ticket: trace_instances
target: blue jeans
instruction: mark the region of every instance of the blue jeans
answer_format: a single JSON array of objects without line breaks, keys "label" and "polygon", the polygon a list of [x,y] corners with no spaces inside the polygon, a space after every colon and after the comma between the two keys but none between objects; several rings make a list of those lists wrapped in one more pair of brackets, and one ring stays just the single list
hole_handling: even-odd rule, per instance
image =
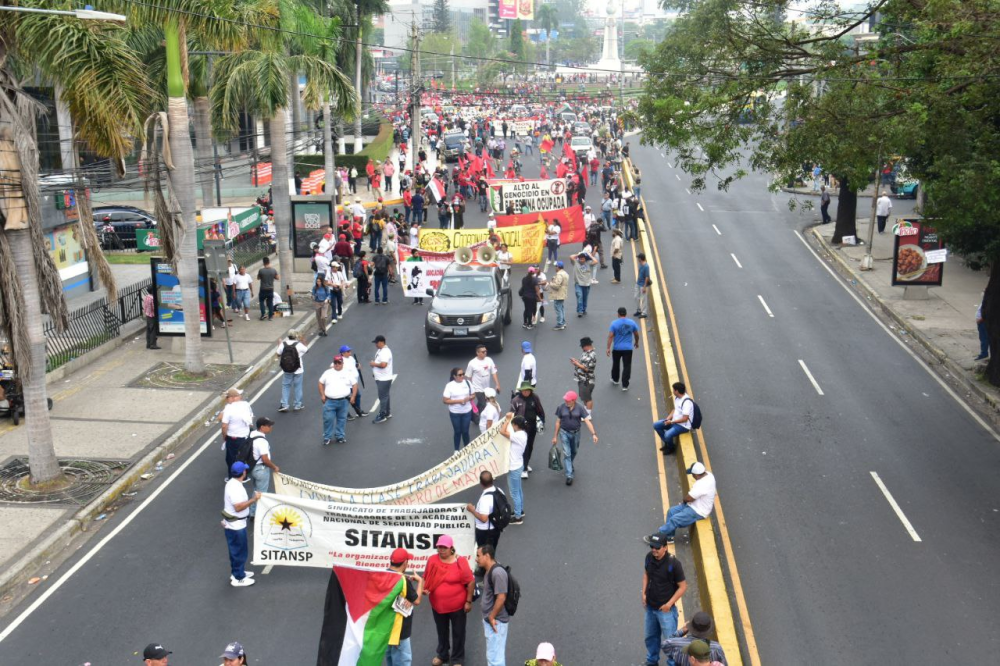
[{"label": "blue jeans", "polygon": [[410,223],[412,211],[412,206],[408,206],[404,205],[404,221],[407,225]]},{"label": "blue jeans", "polygon": [[471,410],[466,413],[455,413],[449,412],[454,436],[454,447],[457,452],[464,446],[469,444],[470,440],[470,426],[473,414]]},{"label": "blue jeans", "polygon": [[613,228],[612,221],[611,210],[605,211],[602,210],[602,214],[605,224],[606,228]]},{"label": "blue jeans", "polygon": [[575,288],[576,300],[577,304],[576,311],[579,313],[586,313],[589,294],[590,289],[590,285],[584,286],[576,283]]},{"label": "blue jeans", "polygon": [[324,440],[337,439],[346,439],[345,430],[348,407],[348,398],[327,398],[323,408]]},{"label": "blue jeans", "polygon": [[505,666],[505,652],[508,630],[508,622],[496,621],[496,632],[486,620],[483,620],[483,624],[486,638],[486,650],[487,666]]},{"label": "blue jeans", "polygon": [[303,381],[304,373],[292,373],[284,372],[282,380],[282,394],[280,406],[286,409],[289,405],[289,401],[290,393],[294,392],[294,406],[297,410],[303,407]]},{"label": "blue jeans", "polygon": [[373,251],[379,247],[381,247],[381,242],[382,230],[370,232],[369,248]]},{"label": "blue jeans", "polygon": [[683,503],[672,507],[668,510],[666,523],[657,530],[664,533],[669,537],[673,537],[677,528],[689,526],[704,518],[687,504]]},{"label": "blue jeans", "polygon": [[554,300],[553,303],[556,315],[556,325],[560,327],[565,326],[565,309],[564,300]]},{"label": "blue jeans", "polygon": [[566,478],[570,479],[574,478],[573,461],[578,451],[580,438],[580,431],[568,431],[564,429],[560,429],[559,434],[559,440],[564,458],[564,466]]},{"label": "blue jeans", "polygon": [[636,198],[639,198],[641,195],[641,186],[639,185],[634,185],[633,190],[633,192]]},{"label": "blue jeans", "polygon": [[330,293],[331,320],[335,322],[343,313],[343,294],[342,290],[332,289]]},{"label": "blue jeans", "polygon": [[989,357],[989,346],[990,342],[986,322],[982,321],[977,323],[977,325],[980,343],[980,356],[984,358]]},{"label": "blue jeans", "polygon": [[678,612],[676,605],[668,611],[663,611],[651,608],[647,606],[645,612],[645,643],[647,651],[646,664],[658,664],[662,641],[673,636],[677,632]]},{"label": "blue jeans", "polygon": [[667,453],[673,453],[678,446],[674,438],[690,431],[679,424],[673,424],[667,428],[666,419],[654,422],[653,427],[656,432],[660,437],[662,441]]},{"label": "blue jeans", "polygon": [[374,287],[374,293],[375,303],[379,302],[379,294],[381,289],[382,297],[381,302],[388,302],[388,274],[380,275],[377,273],[373,275]]},{"label": "blue jeans", "polygon": [[[271,469],[259,461],[251,472],[251,476],[254,482],[254,490],[262,493],[269,492],[271,477]],[[255,516],[257,505],[255,502],[249,508],[249,514],[251,517]]]},{"label": "blue jeans", "polygon": [[590,173],[590,177],[589,182],[590,186],[596,186],[597,184],[597,180],[598,172],[592,171]]},{"label": "blue jeans", "polygon": [[412,662],[412,656],[411,641],[409,637],[400,641],[399,646],[387,646],[385,666],[411,666]]},{"label": "blue jeans", "polygon": [[224,529],[225,535],[227,541],[231,566],[231,576],[239,581],[246,577],[245,568],[245,564],[248,557],[248,540],[246,528],[238,530]]},{"label": "blue jeans", "polygon": [[524,469],[523,465],[508,472],[508,484],[512,505],[512,510],[514,517],[519,517],[523,515],[523,495],[521,474]]}]

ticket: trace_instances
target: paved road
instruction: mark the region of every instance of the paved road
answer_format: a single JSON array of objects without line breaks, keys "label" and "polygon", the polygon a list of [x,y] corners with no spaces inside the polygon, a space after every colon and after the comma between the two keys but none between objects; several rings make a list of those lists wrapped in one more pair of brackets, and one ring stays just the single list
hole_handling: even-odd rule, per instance
[{"label": "paved road", "polygon": [[[785,195],[769,195],[760,175],[736,183],[728,193],[686,194],[687,179],[653,148],[637,148],[633,154],[643,171],[643,190],[661,253],[693,388],[705,415],[705,432],[763,664],[867,664],[942,663],[971,648],[984,656],[1000,649],[996,620],[1000,574],[993,565],[1000,543],[996,474],[1000,461],[999,443],[835,281],[793,231],[812,223],[813,214],[789,213]],[[870,473],[877,473],[922,541],[914,541]]]},{"label": "paved road", "polygon": [[[256,664],[308,664],[315,659],[328,572],[320,569],[277,568],[249,590],[229,587],[226,549],[219,525],[223,464],[217,441],[206,448],[142,511],[0,644],[0,664],[138,664],[134,651],[155,639],[174,650],[176,663],[212,663],[228,640],[241,639]],[[646,365],[638,355],[630,393],[623,393],[608,382],[608,361],[601,355],[594,421],[602,439],[598,447],[584,441],[575,485],[567,489],[562,476],[544,469],[550,428],[539,437],[532,478],[525,482],[527,522],[508,528],[500,544],[501,560],[512,564],[525,592],[510,635],[508,656],[512,665],[532,656],[536,643],[552,639],[564,664],[638,664],[643,660],[642,613],[638,599],[642,559],[648,549],[639,539],[659,525],[663,516],[653,437],[648,427],[652,416]],[[420,473],[451,454],[451,427],[440,395],[451,367],[465,364],[472,356],[472,349],[452,349],[430,358],[424,347],[422,324],[426,309],[409,304],[394,289],[390,306],[354,305],[344,319],[304,357],[307,408],[301,413],[278,414],[273,438],[275,462],[292,475],[338,485],[363,487],[389,483]],[[384,332],[394,353],[398,377],[392,393],[394,419],[383,425],[355,421],[348,425],[348,446],[323,448],[316,380],[339,345],[349,343],[370,360],[373,335]],[[505,394],[515,381],[520,360],[519,340],[528,338],[537,346],[543,405],[552,410],[565,390],[574,387],[569,361],[582,334],[592,336],[601,350],[609,322],[619,303],[631,306],[631,287],[609,284],[609,269],[594,290],[589,317],[570,317],[566,332],[552,332],[553,313],[544,326],[529,332],[519,328],[520,304],[516,306],[507,349],[496,357]],[[429,663],[435,642],[433,625],[427,609],[418,612],[414,633],[415,663]],[[469,664],[484,663],[478,604],[470,619]],[[274,414],[279,401],[279,381],[265,390],[254,410],[259,414]],[[49,586],[94,547],[95,538],[49,579]],[[104,537],[135,510],[122,509],[98,537]],[[5,618],[4,626],[38,599],[39,590]],[[192,457],[187,455],[168,465],[164,479]],[[159,484],[154,484],[135,499],[144,501]],[[364,402],[367,408],[376,397],[369,387]],[[462,502],[475,500],[471,492],[454,499]]]}]

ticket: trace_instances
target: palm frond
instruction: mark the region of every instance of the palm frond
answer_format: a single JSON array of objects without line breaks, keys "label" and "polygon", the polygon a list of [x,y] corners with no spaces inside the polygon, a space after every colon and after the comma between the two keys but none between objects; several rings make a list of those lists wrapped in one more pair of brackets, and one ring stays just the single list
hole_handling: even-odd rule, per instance
[{"label": "palm frond", "polygon": [[357,103],[357,94],[349,78],[333,64],[313,56],[304,55],[290,57],[291,66],[297,71],[303,72],[306,76],[305,101],[307,107],[313,110],[318,110],[325,101],[328,96],[335,114],[342,115],[354,109]]},{"label": "palm frond", "polygon": [[259,114],[266,119],[272,117],[276,109],[288,106],[288,69],[283,55],[258,51],[244,51],[221,57],[217,62],[210,96],[212,105],[213,128],[217,135],[225,135],[238,127],[240,111]]}]

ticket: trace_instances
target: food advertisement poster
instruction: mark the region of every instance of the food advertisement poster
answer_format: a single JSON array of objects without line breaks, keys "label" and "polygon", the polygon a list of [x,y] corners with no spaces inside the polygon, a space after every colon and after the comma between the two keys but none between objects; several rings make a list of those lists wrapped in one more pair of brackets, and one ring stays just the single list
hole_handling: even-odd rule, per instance
[{"label": "food advertisement poster", "polygon": [[[152,278],[154,287],[154,304],[157,315],[158,335],[165,336],[184,336],[185,314],[182,303],[182,292],[173,264],[157,257],[151,257]],[[211,331],[208,322],[207,314],[210,310],[207,271],[204,258],[198,260],[199,266],[199,305],[200,329],[202,337],[211,337]]]},{"label": "food advertisement poster", "polygon": [[941,286],[944,263],[947,258],[947,252],[936,230],[922,221],[914,220],[902,220],[893,227],[895,238],[891,285],[896,286]]},{"label": "food advertisement poster", "polygon": [[89,269],[86,256],[79,239],[79,232],[78,225],[73,224],[57,228],[50,233],[44,234],[46,249],[53,260],[59,272],[60,279],[64,281],[82,274],[87,273]]}]

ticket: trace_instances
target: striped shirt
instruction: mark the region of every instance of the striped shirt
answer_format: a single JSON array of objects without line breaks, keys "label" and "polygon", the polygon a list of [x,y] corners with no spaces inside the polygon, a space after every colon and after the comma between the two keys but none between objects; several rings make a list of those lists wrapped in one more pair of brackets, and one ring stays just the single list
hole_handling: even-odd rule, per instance
[{"label": "striped shirt", "polygon": [[[667,660],[667,664],[673,664],[676,666],[690,666],[691,663],[688,656],[684,653],[684,649],[696,638],[689,635],[682,636],[676,635],[674,637],[666,639],[662,642],[661,648]],[[710,661],[717,661],[728,666],[723,649],[719,643],[715,641],[710,641]]]}]

